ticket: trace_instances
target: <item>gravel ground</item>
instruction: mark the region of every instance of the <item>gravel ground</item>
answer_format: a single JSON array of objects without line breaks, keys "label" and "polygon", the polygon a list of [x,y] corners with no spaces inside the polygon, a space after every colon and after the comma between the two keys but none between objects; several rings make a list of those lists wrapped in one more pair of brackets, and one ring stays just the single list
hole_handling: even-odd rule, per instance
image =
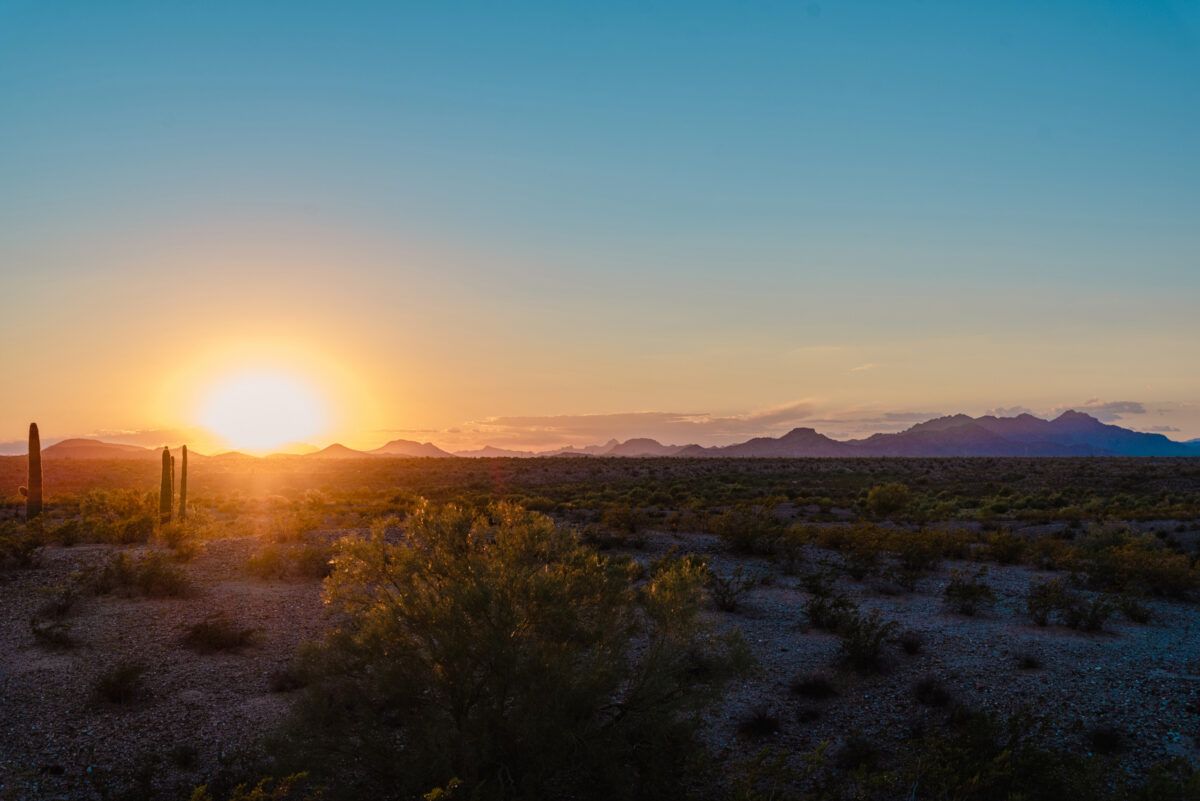
[{"label": "gravel ground", "polygon": [[[35,642],[28,622],[47,598],[46,590],[66,581],[74,570],[102,563],[115,549],[106,545],[43,549],[37,568],[0,574],[0,799],[102,798],[122,783],[109,777],[134,772],[150,754],[163,758],[155,770],[156,784],[168,797],[196,783],[281,718],[288,708],[288,696],[270,692],[269,675],[287,664],[301,642],[317,635],[323,624],[318,582],[266,582],[246,577],[243,566],[256,541],[247,539],[213,541],[184,568],[196,590],[183,598],[86,597],[69,620],[76,647],[50,651]],[[218,612],[257,632],[257,642],[238,653],[197,654],[180,643],[186,628]],[[92,690],[97,676],[125,659],[145,664],[144,697],[127,707],[96,701]]]},{"label": "gravel ground", "polygon": [[[936,676],[955,700],[1006,715],[1028,710],[1049,720],[1063,747],[1086,751],[1088,730],[1102,724],[1117,727],[1126,746],[1113,757],[1134,775],[1167,756],[1180,756],[1200,765],[1200,607],[1152,600],[1153,621],[1135,626],[1115,616],[1104,633],[1086,634],[1059,627],[1038,628],[1024,615],[1024,597],[1031,580],[1047,575],[1022,567],[989,566],[985,579],[999,598],[993,609],[970,619],[947,610],[941,595],[953,567],[974,571],[977,565],[946,565],[910,593],[883,595],[879,582],[839,579],[837,589],[923,637],[922,652],[910,657],[890,643],[883,672],[862,677],[838,665],[838,637],[805,627],[802,583],[765,559],[730,557],[710,535],[654,534],[635,556],[646,561],[674,547],[703,554],[717,573],[730,573],[737,565],[768,580],[752,589],[738,613],[710,612],[718,627],[740,629],[760,664],[759,671],[737,683],[709,716],[706,736],[718,755],[743,759],[769,744],[799,755],[827,740],[835,748],[857,734],[886,749],[931,716],[943,713],[918,704],[912,686],[925,675]],[[324,624],[318,582],[261,581],[246,576],[243,563],[256,546],[255,539],[215,540],[184,567],[196,589],[188,597],[164,599],[88,597],[70,619],[77,647],[52,651],[36,643],[28,623],[52,589],[82,567],[102,563],[115,549],[106,545],[45,549],[36,568],[0,573],[0,799],[99,799],[119,784],[107,777],[132,773],[150,755],[158,755],[155,785],[162,797],[176,798],[272,727],[288,711],[289,695],[270,692],[268,676],[289,663],[299,644],[318,635]],[[185,628],[219,611],[260,633],[256,644],[238,653],[197,654],[180,644]],[[145,698],[125,708],[94,701],[95,677],[128,658],[147,665]],[[790,692],[792,680],[810,672],[829,676],[838,694],[827,700],[806,700]],[[740,736],[737,724],[763,706],[780,719],[780,732],[762,740]],[[1020,654],[1036,654],[1043,667],[1025,671],[1017,665]],[[836,563],[836,555],[813,550],[808,564]]]}]

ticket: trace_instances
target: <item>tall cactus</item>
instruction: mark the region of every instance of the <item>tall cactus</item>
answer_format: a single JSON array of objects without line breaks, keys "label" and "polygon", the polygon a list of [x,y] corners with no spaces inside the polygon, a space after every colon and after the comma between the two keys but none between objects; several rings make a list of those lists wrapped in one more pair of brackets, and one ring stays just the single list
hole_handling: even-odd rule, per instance
[{"label": "tall cactus", "polygon": [[171,475],[172,467],[172,459],[168,448],[164,447],[162,455],[160,489],[160,522],[164,524],[171,522],[172,512],[172,479]]},{"label": "tall cactus", "polygon": [[181,466],[179,492],[179,500],[178,519],[182,521],[186,520],[187,506],[187,481],[188,453],[187,446],[183,445],[181,451]]},{"label": "tall cactus", "polygon": [[28,438],[27,485],[21,488],[21,493],[26,499],[26,520],[33,520],[42,513],[42,475],[40,437],[37,423],[30,423]]}]

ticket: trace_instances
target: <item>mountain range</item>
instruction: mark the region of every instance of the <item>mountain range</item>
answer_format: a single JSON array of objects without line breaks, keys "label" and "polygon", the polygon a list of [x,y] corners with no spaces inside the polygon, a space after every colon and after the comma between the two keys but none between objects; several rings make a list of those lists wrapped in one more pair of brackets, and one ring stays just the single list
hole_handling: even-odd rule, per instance
[{"label": "mountain range", "polygon": [[[529,458],[553,456],[601,457],[748,457],[755,458],[842,457],[1141,456],[1200,456],[1200,440],[1174,441],[1161,434],[1140,432],[1109,424],[1082,412],[1068,411],[1050,421],[1027,414],[1011,417],[954,415],[932,419],[897,433],[883,433],[856,440],[835,440],[810,428],[797,428],[779,437],[758,437],[727,446],[665,445],[651,438],[634,438],[621,442],[613,438],[604,444],[542,451],[513,450],[490,446],[451,453],[431,443],[398,439],[369,451],[354,450],[338,443],[301,456],[278,455],[282,458],[335,459],[391,457],[416,458]],[[158,459],[159,450],[79,438],[60,441],[42,450],[45,459]],[[190,452],[191,458],[213,458]],[[221,454],[219,458],[241,454]]]}]

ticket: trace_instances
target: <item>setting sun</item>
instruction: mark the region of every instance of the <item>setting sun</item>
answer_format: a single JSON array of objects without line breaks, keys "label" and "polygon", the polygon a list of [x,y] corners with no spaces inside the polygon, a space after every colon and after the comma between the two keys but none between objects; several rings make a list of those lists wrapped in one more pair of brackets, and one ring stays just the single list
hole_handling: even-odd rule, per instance
[{"label": "setting sun", "polygon": [[244,450],[262,452],[299,442],[322,433],[327,423],[326,409],[316,391],[302,380],[290,375],[266,372],[248,372],[226,378],[212,388],[202,404],[199,422],[221,437],[232,447]]}]

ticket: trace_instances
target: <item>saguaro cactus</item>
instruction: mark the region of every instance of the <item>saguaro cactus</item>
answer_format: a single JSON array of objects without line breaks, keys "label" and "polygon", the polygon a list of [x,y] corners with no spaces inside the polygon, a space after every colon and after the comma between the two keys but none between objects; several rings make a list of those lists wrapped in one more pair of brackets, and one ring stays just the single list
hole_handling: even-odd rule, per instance
[{"label": "saguaro cactus", "polygon": [[164,447],[161,465],[160,498],[160,522],[164,524],[171,522],[172,512],[172,493],[173,489],[171,476],[172,468],[172,458],[167,447]]},{"label": "saguaro cactus", "polygon": [[21,488],[21,493],[26,499],[26,520],[32,520],[41,514],[42,508],[42,476],[40,438],[38,427],[36,423],[31,423],[29,427],[28,442],[28,460],[27,465],[28,473],[26,486]]},{"label": "saguaro cactus", "polygon": [[179,501],[178,518],[181,522],[186,519],[187,505],[187,481],[188,453],[187,446],[183,445],[181,451],[181,466],[179,492]]}]

